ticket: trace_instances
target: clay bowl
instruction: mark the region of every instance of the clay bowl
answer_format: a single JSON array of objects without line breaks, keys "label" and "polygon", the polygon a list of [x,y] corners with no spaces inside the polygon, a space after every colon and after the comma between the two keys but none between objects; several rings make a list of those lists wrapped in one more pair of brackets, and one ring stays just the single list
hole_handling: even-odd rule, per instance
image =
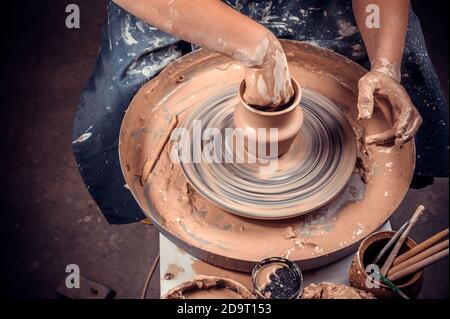
[{"label": "clay bowl", "polygon": [[[227,278],[221,277],[205,276],[201,275],[182,283],[165,294],[161,299],[255,299],[256,297],[245,287],[241,284],[233,280]],[[229,293],[224,293],[225,290]]]},{"label": "clay bowl", "polygon": [[[350,271],[350,285],[356,288],[364,290],[371,293],[381,299],[397,299],[401,297],[396,293],[383,284],[379,284],[379,288],[367,288],[365,280],[370,279],[365,269],[372,261],[390,239],[394,236],[395,232],[393,231],[382,231],[374,233],[361,242],[357,252],[354,257]],[[407,296],[414,299],[419,295],[423,282],[423,271],[418,271],[418,272],[394,282]],[[400,250],[399,255],[411,249],[417,245],[409,236],[405,241]],[[389,254],[390,249],[380,261],[379,264],[383,264]]]},{"label": "clay bowl", "polygon": [[[248,151],[250,151],[248,145],[255,145],[254,152],[254,156],[264,157],[268,158],[273,157],[278,157],[287,152],[290,148],[292,143],[302,127],[303,121],[303,114],[300,106],[300,102],[302,97],[301,88],[297,81],[292,78],[291,80],[294,90],[294,95],[288,104],[280,107],[280,111],[274,111],[262,110],[248,104],[244,101],[243,96],[245,89],[245,80],[241,83],[239,91],[239,102],[236,106],[234,113],[234,123],[236,128],[241,128],[246,133],[245,145]],[[259,154],[257,144],[261,138],[266,145],[265,148],[266,154]],[[278,130],[278,136],[277,141],[271,140],[270,131],[273,127]],[[270,150],[274,145],[278,148],[275,150]]]}]

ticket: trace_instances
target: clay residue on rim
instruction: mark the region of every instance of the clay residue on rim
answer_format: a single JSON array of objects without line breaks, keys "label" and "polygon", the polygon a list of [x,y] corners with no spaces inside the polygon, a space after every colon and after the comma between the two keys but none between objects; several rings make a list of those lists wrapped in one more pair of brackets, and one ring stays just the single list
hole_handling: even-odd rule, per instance
[{"label": "clay residue on rim", "polygon": [[276,271],[279,269],[286,267],[284,264],[280,263],[272,263],[259,269],[257,273],[255,275],[256,287],[261,291],[263,291],[272,281],[271,277],[276,275]]},{"label": "clay residue on rim", "polygon": [[216,276],[197,276],[191,280],[184,282],[167,293],[162,299],[255,299],[255,297],[249,290],[239,283],[230,279]]},{"label": "clay residue on rim", "polygon": [[[178,164],[172,164],[169,159],[170,143],[166,147],[146,185],[142,187],[138,181],[147,154],[159,141],[174,114],[180,114],[180,122],[192,106],[197,105],[213,93],[231,85],[237,85],[242,81],[243,67],[229,58],[203,50],[184,56],[167,68],[156,78],[144,86],[135,97],[128,110],[122,126],[119,145],[121,164],[127,184],[142,208],[161,230],[187,244],[193,254],[197,250],[230,259],[255,263],[267,257],[282,256],[298,262],[306,267],[325,263],[335,253],[345,251],[382,225],[399,205],[407,190],[413,173],[415,156],[413,141],[400,148],[359,145],[359,169],[347,186],[346,190],[332,202],[320,210],[303,216],[281,221],[257,221],[232,215],[209,203],[195,192],[187,183]],[[283,41],[292,76],[304,86],[312,89],[327,97],[340,108],[350,122],[358,139],[366,135],[384,131],[390,126],[378,109],[371,120],[357,122],[357,83],[365,70],[352,62],[332,52],[293,41]],[[362,175],[367,184],[363,184],[359,175]],[[215,258],[208,260],[214,262]]]},{"label": "clay residue on rim", "polygon": [[252,280],[250,274],[242,272],[233,271],[209,264],[202,261],[194,259],[191,264],[192,269],[196,275],[213,276],[222,277],[230,279],[240,283],[244,286],[251,291],[253,287],[252,286]]}]

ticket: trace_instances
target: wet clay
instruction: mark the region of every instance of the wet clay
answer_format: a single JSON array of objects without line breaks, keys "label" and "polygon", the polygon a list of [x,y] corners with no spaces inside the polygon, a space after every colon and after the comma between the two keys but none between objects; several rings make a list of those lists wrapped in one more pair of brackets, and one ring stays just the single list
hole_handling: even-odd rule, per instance
[{"label": "wet clay", "polygon": [[272,276],[276,276],[276,271],[285,267],[285,265],[280,263],[273,263],[271,264],[261,268],[256,274],[256,285],[259,290],[262,291],[272,282]]},{"label": "wet clay", "polygon": [[357,121],[357,88],[359,79],[365,74],[366,70],[347,59],[330,51],[293,41],[283,41],[291,75],[300,82],[301,86],[315,90],[338,106],[352,126],[357,140],[358,161],[355,173],[341,193],[327,205],[306,215],[284,220],[258,221],[229,214],[201,196],[188,184],[179,165],[171,162],[169,156],[172,143],[167,143],[145,185],[141,186],[140,177],[147,157],[163,137],[174,115],[180,114],[180,122],[190,112],[190,108],[202,103],[212,95],[221,93],[224,88],[240,85],[244,72],[242,65],[222,55],[204,50],[200,50],[185,56],[169,66],[157,77],[145,85],[134,98],[125,116],[120,135],[119,150],[121,164],[127,184],[143,210],[159,229],[170,239],[198,258],[223,267],[250,272],[256,262],[268,257],[283,256],[297,262],[302,269],[314,268],[336,260],[352,251],[359,241],[378,228],[388,219],[401,202],[409,186],[414,167],[415,154],[413,140],[402,147],[384,147],[360,143],[366,136],[384,131],[392,125],[377,107],[370,120]]},{"label": "wet clay", "polygon": [[[249,152],[248,142],[252,143],[257,147],[257,143],[263,141],[266,146],[264,155],[271,154],[278,157],[289,151],[292,143],[300,131],[303,124],[303,113],[300,104],[302,96],[300,87],[296,80],[292,78],[292,84],[295,92],[290,102],[285,107],[280,109],[272,108],[261,110],[247,104],[242,97],[245,90],[245,82],[242,82],[239,89],[239,98],[233,113],[233,121],[236,128],[240,128],[245,132],[249,131],[253,134],[254,138],[246,137],[246,148]],[[270,134],[270,129],[277,129],[277,138],[272,140]],[[276,152],[270,150],[271,143],[276,143],[277,148]],[[258,148],[255,147],[253,156],[258,156]],[[265,129],[261,137],[258,133],[261,128]]]},{"label": "wet clay", "polygon": [[372,294],[359,289],[340,284],[338,284],[327,282],[323,282],[318,284],[311,284],[304,289],[301,299],[376,299]]},{"label": "wet clay", "polygon": [[244,286],[251,291],[253,289],[251,276],[247,273],[235,271],[230,270],[218,267],[208,263],[206,263],[200,260],[193,260],[191,264],[192,269],[196,275],[214,276],[227,278],[235,281],[240,283]]},{"label": "wet clay", "polygon": [[[302,101],[303,127],[299,132],[301,121],[296,115],[297,120],[292,131],[298,132],[288,150],[281,156],[271,149],[268,156],[272,162],[260,162],[260,156],[256,157],[249,151],[240,155],[236,152],[232,142],[222,139],[218,142],[214,140],[200,143],[198,138],[192,137],[191,144],[198,143],[202,151],[208,150],[210,144],[219,145],[222,155],[218,161],[181,161],[181,167],[190,185],[204,197],[224,210],[245,217],[260,219],[284,219],[308,213],[326,204],[342,191],[353,172],[356,159],[356,148],[354,131],[345,117],[332,102],[309,88],[304,88]],[[203,103],[194,108],[180,126],[188,131],[190,136],[204,136],[209,128],[215,128],[225,136],[227,128],[233,127],[233,120],[239,127],[254,126],[262,126],[277,125],[264,117],[253,121],[247,116],[244,122],[243,110],[236,97],[236,86],[226,88],[218,95],[213,95]],[[281,118],[290,127],[290,114],[281,114]],[[172,147],[180,154],[180,146],[186,143],[182,141],[177,143]],[[201,121],[203,129],[195,130],[197,121]],[[289,144],[288,138],[280,132],[279,137]],[[253,155],[255,161],[251,161]]]},{"label": "wet clay", "polygon": [[[304,299],[329,299],[333,298],[342,299],[372,299],[376,298],[372,294],[356,288],[344,285],[327,282],[317,283],[318,284],[313,283],[304,288],[301,298]],[[215,275],[231,279],[240,283],[250,290],[252,289],[251,277],[247,274],[227,270],[203,262],[195,259],[192,264],[192,268],[197,275],[204,275],[211,276]],[[262,280],[260,284],[264,284]]]},{"label": "wet clay", "polygon": [[255,296],[246,288],[239,283],[227,278],[225,278],[214,276],[199,276],[191,280],[185,282],[168,292],[162,299],[255,299]]},{"label": "wet clay", "polygon": [[184,298],[187,299],[245,299],[240,294],[230,289],[226,288],[210,288],[208,289],[196,290],[192,290],[185,293],[184,294]]}]

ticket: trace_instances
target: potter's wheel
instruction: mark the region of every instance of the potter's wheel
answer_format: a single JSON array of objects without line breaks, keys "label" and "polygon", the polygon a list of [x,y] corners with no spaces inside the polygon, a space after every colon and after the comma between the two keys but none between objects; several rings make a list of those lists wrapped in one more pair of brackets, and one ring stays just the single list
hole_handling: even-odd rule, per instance
[{"label": "potter's wheel", "polygon": [[[274,162],[276,168],[265,163],[237,158],[232,143],[225,139],[227,128],[233,128],[233,114],[237,101],[238,86],[232,85],[195,107],[187,117],[181,126],[189,131],[191,146],[189,159],[194,159],[192,143],[201,141],[202,161],[181,161],[181,167],[191,185],[204,196],[225,210],[241,216],[260,219],[277,219],[288,218],[304,214],[324,205],[336,196],[345,186],[354,169],[356,158],[356,149],[354,133],[349,123],[338,107],[325,97],[310,89],[304,89],[301,105],[304,115],[304,123],[301,131],[293,143],[290,150]],[[219,138],[202,140],[206,129],[217,128],[220,132]],[[210,152],[206,153],[205,149],[210,150],[210,145],[214,145],[216,150],[214,159],[209,157]],[[194,130],[194,123],[201,123],[201,126]],[[177,145],[181,156],[181,141]]]},{"label": "potter's wheel", "polygon": [[[354,251],[361,240],[384,224],[402,201],[408,189],[414,169],[415,154],[413,140],[400,148],[396,147],[388,148],[373,145],[360,148],[357,152],[359,172],[352,175],[342,191],[324,206],[301,216],[279,220],[261,220],[241,217],[227,212],[194,190],[188,182],[180,165],[172,163],[169,158],[172,143],[167,144],[146,184],[142,186],[139,180],[148,154],[157,147],[174,114],[179,114],[179,126],[201,104],[231,87],[239,85],[243,78],[243,69],[240,64],[224,56],[204,50],[199,50],[185,56],[165,68],[163,72],[140,89],[129,106],[122,125],[119,140],[119,152],[122,170],[128,187],[145,214],[166,237],[192,255],[209,263],[236,270],[251,271],[255,264],[266,257],[283,256],[297,262],[302,269],[314,268],[334,261]],[[305,90],[310,89],[329,99],[336,106],[359,135],[378,133],[390,127],[390,123],[377,108],[371,120],[357,121],[357,93],[358,81],[367,71],[355,63],[333,52],[295,41],[282,41],[287,57],[291,74]]]}]

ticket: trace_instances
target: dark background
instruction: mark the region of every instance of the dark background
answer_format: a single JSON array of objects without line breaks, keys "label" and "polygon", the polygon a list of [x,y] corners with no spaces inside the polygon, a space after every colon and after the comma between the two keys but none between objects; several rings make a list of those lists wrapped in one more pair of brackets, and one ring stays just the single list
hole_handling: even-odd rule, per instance
[{"label": "dark background", "polygon": [[[100,31],[105,19],[106,0],[37,0],[33,1],[8,1],[2,3],[0,69],[1,100],[0,121],[0,181],[1,207],[0,228],[1,240],[0,297],[17,298],[55,298],[55,288],[64,277],[65,265],[75,263],[81,267],[81,274],[110,286],[117,291],[117,298],[138,298],[150,266],[158,251],[158,233],[153,227],[139,223],[121,226],[111,226],[107,224],[85,188],[74,161],[71,148],[72,138],[71,131],[73,117],[81,91],[92,71],[99,48]],[[448,226],[448,178],[440,178],[425,189],[409,191],[404,201],[391,220],[395,229],[410,217],[417,203],[424,203],[428,210],[411,236],[419,242]],[[431,57],[448,100],[448,14],[447,1],[433,1],[413,0],[413,7],[420,18]],[[448,259],[428,268],[425,272],[425,281],[421,296],[425,298],[448,298]],[[79,4],[81,11],[81,29],[65,29],[65,7],[71,3]],[[153,277],[147,297],[159,299],[159,271]]]}]

